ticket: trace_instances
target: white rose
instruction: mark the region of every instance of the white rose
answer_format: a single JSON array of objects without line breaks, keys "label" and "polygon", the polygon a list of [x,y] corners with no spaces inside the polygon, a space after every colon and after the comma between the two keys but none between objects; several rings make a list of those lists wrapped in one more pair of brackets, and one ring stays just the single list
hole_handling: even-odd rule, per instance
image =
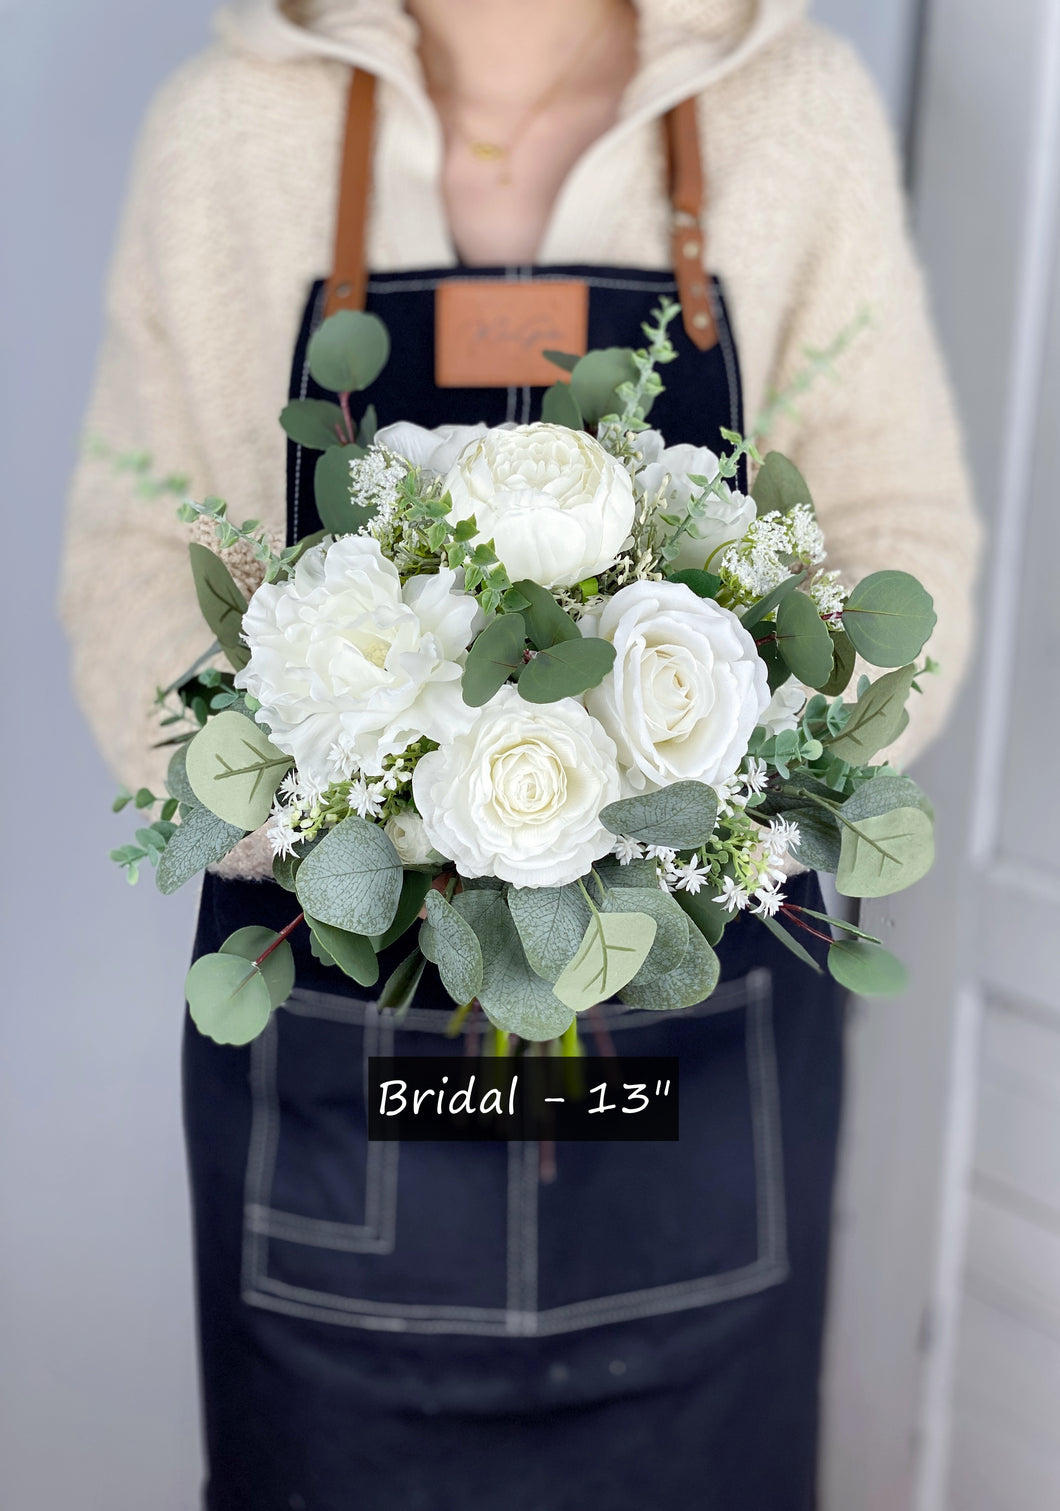
[{"label": "white rose", "polygon": [[[691,476],[702,476],[712,481],[718,471],[718,458],[710,449],[686,444],[664,447],[659,432],[649,431],[638,437],[638,447],[646,461],[637,475],[638,486],[650,497],[665,487],[665,511],[686,517],[690,500],[702,490],[690,480]],[[710,496],[706,514],[696,522],[692,532],[678,537],[679,553],[668,565],[669,572],[702,567],[714,555],[711,567],[716,567],[718,547],[741,539],[756,516],[755,500],[726,487],[726,497]]]},{"label": "white rose", "polygon": [[612,566],[632,528],[635,506],[631,480],[624,467],[590,436],[563,426],[541,422],[509,429],[492,429],[465,449],[443,481],[451,497],[454,522],[474,515],[481,540],[493,539],[498,556],[513,582],[527,577],[547,587],[573,585]]},{"label": "white rose", "polygon": [[376,431],[373,443],[406,460],[414,466],[442,475],[451,468],[462,451],[474,440],[486,433],[488,427],[483,423],[472,425],[446,425],[430,429],[403,420]]},{"label": "white rose", "polygon": [[409,866],[424,865],[434,859],[435,855],[421,817],[411,807],[388,818],[384,828],[403,864]]},{"label": "white rose", "polygon": [[294,757],[299,772],[322,789],[357,769],[379,775],[385,755],[398,753],[422,736],[441,741],[469,725],[471,712],[463,702],[460,681],[467,645],[483,620],[475,599],[462,591],[452,570],[414,577],[403,588],[397,570],[371,537],[349,536],[305,552],[288,581],[262,585],[252,597],[242,624],[251,659],[235,680],[261,703],[258,721],[268,726],[275,745]]},{"label": "white rose", "polygon": [[759,719],[759,724],[765,728],[768,735],[773,736],[783,731],[796,729],[799,717],[807,700],[806,690],[794,677],[790,677],[787,681],[777,688]]},{"label": "white rose", "polygon": [[627,791],[651,790],[683,779],[717,784],[735,772],[747,749],[748,740],[769,701],[766,669],[750,636],[735,615],[712,600],[699,598],[684,584],[638,581],[618,591],[599,613],[582,619],[583,632],[609,640],[617,650],[615,664],[600,685],[586,693],[586,706],[615,740]]},{"label": "white rose", "polygon": [[585,874],[593,862],[611,849],[615,838],[600,824],[599,811],[621,794],[613,741],[580,704],[569,698],[547,705],[531,705],[509,684],[478,711],[473,728],[420,759],[413,776],[413,793],[431,844],[451,860],[465,877],[494,876],[519,886],[562,886]]}]

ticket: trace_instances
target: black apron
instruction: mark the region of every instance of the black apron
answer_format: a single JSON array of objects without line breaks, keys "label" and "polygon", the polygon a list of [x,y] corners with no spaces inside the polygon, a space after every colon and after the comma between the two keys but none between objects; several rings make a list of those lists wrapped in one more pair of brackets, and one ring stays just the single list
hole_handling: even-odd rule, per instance
[{"label": "black apron", "polygon": [[[554,1183],[540,1184],[536,1144],[366,1142],[365,1063],[370,1054],[464,1055],[467,1045],[443,1037],[452,1005],[429,965],[412,1011],[398,1026],[347,978],[313,959],[303,930],[293,936],[299,984],[251,1047],[220,1047],[187,1025],[184,1058],[187,1132],[194,1210],[210,1511],[642,1511],[685,1504],[706,1511],[811,1511],[815,1501],[819,1366],[841,1075],[840,998],[829,977],[815,977],[749,916],[733,921],[720,944],[723,981],[709,1001],[679,1013],[601,1010],[619,1053],[680,1056],[682,1133],[678,1143],[559,1143]],[[442,278],[498,277],[498,270],[452,269],[372,275],[366,305],[384,319],[398,354],[367,394],[384,425],[538,419],[542,389],[436,390],[433,380],[433,292]],[[671,441],[720,446],[719,428],[741,428],[739,370],[720,288],[713,283],[719,341],[700,351],[676,328],[679,356],[650,418]],[[589,346],[633,345],[660,295],[676,290],[671,274],[612,267],[564,269],[501,269],[508,278],[579,276],[590,284]],[[195,956],[250,922],[281,928],[297,909],[277,884],[205,878]],[[289,446],[288,525],[291,539],[317,530],[309,454]],[[323,310],[323,284],[311,290],[292,368],[291,397],[313,396],[304,347]],[[820,907],[818,882],[811,873],[787,885],[792,901]],[[391,946],[381,980],[409,945]]]}]

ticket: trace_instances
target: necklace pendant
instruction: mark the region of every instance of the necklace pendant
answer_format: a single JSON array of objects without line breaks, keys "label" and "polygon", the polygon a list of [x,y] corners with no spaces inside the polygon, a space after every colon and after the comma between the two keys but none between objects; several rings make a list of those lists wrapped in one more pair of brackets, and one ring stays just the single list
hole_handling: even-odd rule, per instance
[{"label": "necklace pendant", "polygon": [[503,160],[507,155],[505,147],[492,142],[475,140],[469,143],[469,149],[473,157],[478,161],[485,163],[494,163]]}]

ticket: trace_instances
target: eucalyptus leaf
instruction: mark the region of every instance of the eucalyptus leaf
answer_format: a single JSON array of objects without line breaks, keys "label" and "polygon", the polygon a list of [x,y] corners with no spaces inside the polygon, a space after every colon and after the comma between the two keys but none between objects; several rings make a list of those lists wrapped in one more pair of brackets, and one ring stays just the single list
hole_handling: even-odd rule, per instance
[{"label": "eucalyptus leaf", "polygon": [[[289,997],[295,985],[295,963],[292,949],[287,940],[282,940],[257,967],[265,982],[273,1009],[280,1007]],[[267,927],[251,925],[234,931],[220,946],[220,953],[236,956],[248,962],[255,962],[277,939],[277,933]]]},{"label": "eucalyptus leaf", "polygon": [[884,774],[873,778],[861,786],[841,805],[840,812],[844,818],[854,821],[877,816],[903,806],[921,808],[929,817],[933,817],[933,808],[925,793],[909,777]]},{"label": "eucalyptus leaf", "polygon": [[539,1042],[557,1037],[568,1028],[573,1019],[572,1012],[555,995],[550,985],[530,968],[503,891],[473,890],[457,894],[452,904],[472,926],[479,940],[483,959],[483,981],[477,997],[491,1022],[502,1031],[517,1034],[523,1039]]},{"label": "eucalyptus leaf", "polygon": [[342,444],[345,433],[344,418],[339,406],[329,401],[307,398],[290,401],[279,415],[280,424],[290,439],[302,446],[321,451]]},{"label": "eucalyptus leaf", "polygon": [[368,404],[357,428],[356,439],[365,448],[370,447],[374,439],[378,426],[378,420],[374,404]]},{"label": "eucalyptus leaf", "polygon": [[579,634],[576,638],[567,640],[538,651],[520,673],[518,687],[520,694],[526,701],[537,704],[556,702],[564,698],[577,696],[600,683],[613,666],[616,654],[614,646],[608,641],[593,637],[582,638]]},{"label": "eucalyptus leaf", "polygon": [[802,682],[814,688],[826,684],[833,671],[833,655],[832,638],[813,600],[807,594],[796,592],[787,595],[778,605],[776,623],[776,643],[781,656],[794,675]]},{"label": "eucalyptus leaf", "polygon": [[249,660],[249,650],[240,638],[243,617],[248,603],[219,555],[197,541],[189,544],[189,554],[196,593],[201,612],[227,658],[237,670],[243,668]]},{"label": "eucalyptus leaf", "polygon": [[835,979],[850,990],[864,996],[884,996],[901,994],[908,986],[908,974],[903,963],[883,946],[858,939],[844,939],[833,942],[828,953],[828,969]]},{"label": "eucalyptus leaf", "polygon": [[477,997],[483,981],[483,957],[477,935],[468,920],[447,902],[440,892],[432,889],[426,896],[427,923],[421,934],[427,933],[430,949],[423,948],[423,953],[436,964],[443,986],[458,1006],[468,1003]]},{"label": "eucalyptus leaf", "polygon": [[301,861],[301,856],[296,854],[275,855],[272,868],[273,879],[286,891],[293,893],[295,889],[295,876]]},{"label": "eucalyptus leaf", "polygon": [[186,771],[187,741],[175,749],[169,761],[165,782],[167,792],[180,803],[197,805],[198,801],[188,781]]},{"label": "eucalyptus leaf", "polygon": [[363,390],[371,384],[386,364],[390,351],[390,341],[386,327],[377,316],[360,311],[343,310],[332,315],[321,324],[310,339],[307,350],[308,367],[313,380],[326,390],[338,393]]},{"label": "eucalyptus leaf", "polygon": [[558,381],[545,390],[542,401],[542,410],[541,417],[544,422],[561,425],[579,431],[583,424],[581,411],[570,384]]},{"label": "eucalyptus leaf", "polygon": [[219,817],[248,831],[258,828],[268,818],[274,794],[284,774],[292,766],[292,759],[274,746],[263,729],[251,720],[230,709],[211,718],[191,741],[187,749],[186,770],[188,781],[197,799]]},{"label": "eucalyptus leaf", "polygon": [[625,835],[647,844],[667,846],[676,850],[696,848],[705,843],[713,832],[717,816],[717,798],[712,788],[703,782],[687,781],[672,784],[654,792],[626,799],[607,805],[600,813],[601,823],[615,835]]},{"label": "eucalyptus leaf", "polygon": [[789,576],[768,593],[747,608],[741,617],[741,622],[746,630],[751,631],[777,609],[782,601],[802,585],[808,574],[804,571]]},{"label": "eucalyptus leaf", "polygon": [[709,997],[717,985],[720,973],[718,957],[697,927],[690,921],[688,946],[680,961],[667,973],[656,977],[644,986],[630,982],[620,993],[623,1002],[633,1008],[664,1011],[677,1010],[693,1006]]},{"label": "eucalyptus leaf", "polygon": [[836,888],[843,895],[857,897],[880,897],[902,890],[920,880],[931,867],[934,857],[933,821],[920,808],[902,807],[880,815],[842,826],[841,854],[836,876]]},{"label": "eucalyptus leaf", "polygon": [[759,517],[772,511],[786,512],[797,504],[804,503],[813,508],[812,498],[805,480],[797,468],[787,457],[776,451],[771,451],[766,454],[751,491]]},{"label": "eucalyptus leaf", "polygon": [[651,859],[635,859],[623,865],[613,856],[608,855],[593,863],[593,870],[607,888],[649,888],[658,886],[658,871],[655,861]]},{"label": "eucalyptus leaf", "polygon": [[629,981],[635,986],[647,985],[659,975],[666,975],[683,957],[688,947],[689,935],[689,919],[673,895],[663,892],[657,885],[653,888],[623,890],[607,893],[601,905],[601,912],[624,913],[631,911],[651,917],[657,927],[654,941],[643,963]]},{"label": "eucalyptus leaf", "polygon": [[314,496],[318,514],[326,532],[338,535],[356,532],[373,517],[375,510],[355,506],[350,495],[350,462],[365,455],[363,447],[355,445],[334,445],[317,459],[314,474]]},{"label": "eucalyptus leaf", "polygon": [[372,939],[373,949],[382,950],[401,937],[415,920],[431,887],[431,878],[428,872],[406,870],[403,875],[399,900],[393,921],[384,933]]},{"label": "eucalyptus leaf", "polygon": [[832,674],[820,690],[827,698],[834,698],[842,693],[849,683],[855,667],[856,653],[848,635],[841,629],[831,631],[833,658]]},{"label": "eucalyptus leaf", "polygon": [[580,640],[581,632],[570,616],[558,605],[550,592],[532,580],[524,579],[513,584],[513,589],[526,600],[527,607],[521,611],[527,637],[533,646],[540,650],[568,641]]},{"label": "eucalyptus leaf", "polygon": [[593,912],[578,951],[556,980],[553,990],[558,999],[574,1011],[581,1011],[612,996],[628,984],[642,967],[650,952],[657,933],[657,924],[653,917],[637,911],[615,913]]},{"label": "eucalyptus leaf", "polygon": [[830,752],[853,765],[866,766],[878,751],[896,739],[902,727],[906,703],[915,673],[915,666],[908,665],[885,674],[872,683],[853,706],[840,733],[826,742]]},{"label": "eucalyptus leaf", "polygon": [[590,908],[576,883],[556,888],[544,887],[512,888],[508,894],[508,905],[531,968],[545,980],[554,983],[578,951],[592,916]]},{"label": "eucalyptus leaf", "polygon": [[900,667],[918,657],[936,623],[932,598],[915,577],[903,571],[881,571],[866,577],[851,591],[842,615],[843,626],[857,652],[870,664],[887,667]]},{"label": "eucalyptus leaf", "polygon": [[199,1031],[219,1044],[244,1045],[258,1036],[266,1026],[272,1011],[270,993],[263,974],[241,957],[231,954],[216,953],[204,955],[194,962],[185,979],[185,994],[192,1019]]},{"label": "eucalyptus leaf", "polygon": [[353,933],[366,935],[383,934],[394,920],[402,886],[403,870],[397,852],[381,826],[351,814],[334,827],[301,863],[295,881],[296,894],[306,911],[316,919]]},{"label": "eucalyptus leaf", "polygon": [[508,613],[498,616],[478,635],[469,652],[462,676],[463,702],[472,707],[480,707],[487,703],[512,674],[520,671],[524,666],[526,627],[521,614]]},{"label": "eucalyptus leaf", "polygon": [[732,915],[713,900],[709,893],[702,890],[695,894],[683,889],[673,894],[678,904],[712,947],[718,944]]},{"label": "eucalyptus leaf", "polygon": [[425,967],[425,958],[417,947],[400,962],[388,978],[377,1000],[378,1009],[392,1012],[398,1018],[403,1017],[410,1007],[420,983]]},{"label": "eucalyptus leaf", "polygon": [[615,390],[622,384],[637,381],[638,374],[629,349],[612,347],[590,352],[579,360],[571,371],[571,388],[585,425],[596,425],[602,418],[615,412],[620,407],[616,399]]},{"label": "eucalyptus leaf", "polygon": [[542,354],[545,359],[554,365],[569,373],[573,371],[581,359],[579,355],[566,353],[553,349],[544,349]]},{"label": "eucalyptus leaf", "polygon": [[349,977],[364,987],[371,987],[378,981],[379,975],[378,959],[370,941],[362,935],[326,923],[306,913],[306,922],[317,941],[322,945],[330,963],[334,963]]},{"label": "eucalyptus leaf", "polygon": [[705,599],[715,599],[722,586],[722,579],[712,572],[695,568],[687,568],[668,575],[667,580],[687,586],[697,597]]},{"label": "eucalyptus leaf", "polygon": [[224,857],[245,834],[244,827],[228,823],[196,802],[171,835],[159,860],[156,875],[156,883],[159,891],[166,895],[174,893],[195,875]]}]

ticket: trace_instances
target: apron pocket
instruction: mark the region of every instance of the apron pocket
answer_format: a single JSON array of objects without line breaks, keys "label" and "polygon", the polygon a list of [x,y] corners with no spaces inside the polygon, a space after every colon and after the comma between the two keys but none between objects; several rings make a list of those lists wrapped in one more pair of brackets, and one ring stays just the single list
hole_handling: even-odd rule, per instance
[{"label": "apron pocket", "polygon": [[722,985],[708,1001],[682,1013],[632,1012],[609,1006],[603,1013],[620,1054],[680,1056],[681,1139],[674,1143],[561,1143],[556,1150],[558,1179],[546,1187],[538,1183],[538,1145],[531,1143],[367,1142],[364,1089],[369,1055],[463,1052],[439,1033],[447,1013],[414,1008],[398,1027],[371,1004],[345,995],[298,989],[252,1048],[253,1117],[246,1178],[242,1296],[252,1305],[339,1325],[404,1332],[538,1337],[702,1306],[777,1284],[787,1273],[779,1100],[773,1047],[771,973],[760,968]]}]

